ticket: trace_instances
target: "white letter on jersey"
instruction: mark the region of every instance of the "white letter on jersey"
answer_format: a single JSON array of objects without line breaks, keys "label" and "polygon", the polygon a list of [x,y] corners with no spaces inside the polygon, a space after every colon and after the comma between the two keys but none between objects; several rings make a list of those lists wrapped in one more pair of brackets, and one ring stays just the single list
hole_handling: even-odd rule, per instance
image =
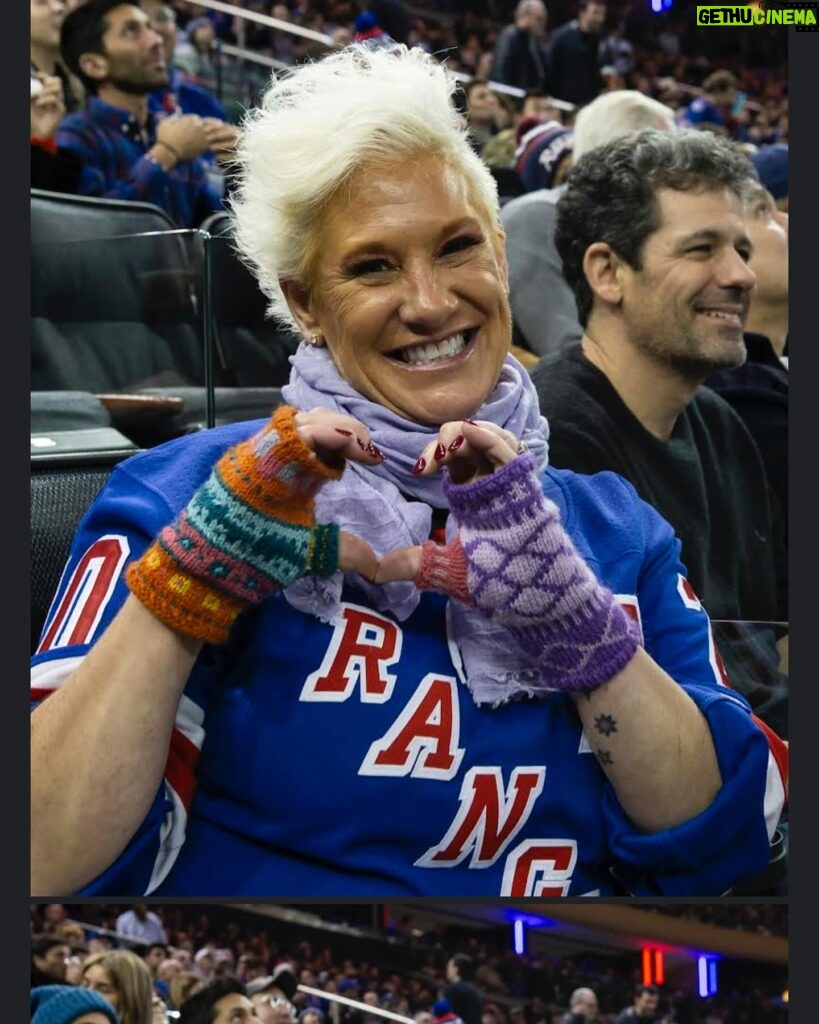
[{"label": "white letter on jersey", "polygon": [[[68,582],[55,613],[53,604],[48,616],[54,615],[37,649],[37,653],[53,649],[89,643],[93,636],[112,594],[130,550],[127,539],[119,535],[105,535],[93,543],[82,557]],[[62,589],[62,579],[58,592]]]},{"label": "white letter on jersey", "polygon": [[502,773],[500,767],[476,767],[469,770],[464,779],[460,793],[460,808],[449,830],[438,845],[429,849],[415,864],[422,867],[450,867],[460,863],[471,851],[472,855],[469,867],[484,868],[494,863],[528,819],[535,801],[543,789],[546,768],[541,766],[515,768],[504,799],[502,784]]},{"label": "white letter on jersey", "polygon": [[407,776],[450,780],[456,775],[465,751],[458,747],[460,723],[456,681],[454,677],[438,677],[430,672],[423,680],[386,735],[371,745],[359,770],[360,775]]},{"label": "white letter on jersey", "polygon": [[388,672],[387,667],[399,661],[402,645],[402,631],[394,622],[367,609],[351,604],[342,603],[341,620],[336,626],[321,667],[306,679],[300,697],[301,701],[319,701],[342,702],[350,697],[358,681],[361,680],[361,701],[367,703],[384,703],[391,697],[396,677]]},{"label": "white letter on jersey", "polygon": [[577,845],[575,840],[547,840],[529,839],[520,844],[507,856],[500,895],[514,897],[533,896],[537,897],[552,896],[567,896],[577,857]]}]

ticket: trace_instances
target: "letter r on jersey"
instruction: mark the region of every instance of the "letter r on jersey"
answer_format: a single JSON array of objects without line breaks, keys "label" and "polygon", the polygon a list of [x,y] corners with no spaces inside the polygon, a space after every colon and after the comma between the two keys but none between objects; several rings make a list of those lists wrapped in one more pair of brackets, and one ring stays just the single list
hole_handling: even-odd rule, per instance
[{"label": "letter r on jersey", "polygon": [[357,683],[361,682],[361,701],[367,703],[382,703],[389,700],[397,677],[386,670],[400,659],[403,632],[393,621],[367,609],[352,604],[342,603],[340,620],[336,625],[320,669],[306,677],[300,696],[301,701],[343,701],[350,697]]}]

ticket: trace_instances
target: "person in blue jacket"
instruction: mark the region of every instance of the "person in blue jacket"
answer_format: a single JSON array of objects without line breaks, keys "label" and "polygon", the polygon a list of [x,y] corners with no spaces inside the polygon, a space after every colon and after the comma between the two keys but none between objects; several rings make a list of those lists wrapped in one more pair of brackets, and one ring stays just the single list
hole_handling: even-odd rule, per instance
[{"label": "person in blue jacket", "polygon": [[685,578],[678,541],[669,525],[613,472],[586,476],[548,466],[548,428],[528,374],[512,355],[506,265],[495,181],[469,145],[466,124],[452,102],[457,79],[423,50],[355,45],[284,74],[243,122],[232,211],[237,246],[255,270],[273,316],[302,332],[283,402],[268,421],[233,424],[176,439],[121,462],[81,524],[32,663],[31,851],[32,895],[430,896],[718,895],[765,867],[785,796],[786,750],[755,721],[747,701],[723,680],[708,618]]}]

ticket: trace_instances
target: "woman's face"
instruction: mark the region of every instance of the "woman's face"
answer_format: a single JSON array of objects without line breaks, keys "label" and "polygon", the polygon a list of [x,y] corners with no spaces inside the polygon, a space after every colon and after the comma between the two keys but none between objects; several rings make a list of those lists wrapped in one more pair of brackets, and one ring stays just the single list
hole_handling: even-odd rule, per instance
[{"label": "woman's face", "polygon": [[309,291],[287,282],[283,286],[303,331],[323,337],[340,374],[356,389],[392,411],[412,421],[431,425],[472,416],[494,388],[510,345],[511,327],[502,232],[487,221],[459,176],[436,157],[421,157],[397,165],[359,169],[328,203],[316,235],[317,247]]},{"label": "woman's face", "polygon": [[91,989],[95,991],[113,1006],[115,1010],[119,1011],[119,996],[110,974],[100,964],[93,964],[84,971],[82,982],[83,987]]}]

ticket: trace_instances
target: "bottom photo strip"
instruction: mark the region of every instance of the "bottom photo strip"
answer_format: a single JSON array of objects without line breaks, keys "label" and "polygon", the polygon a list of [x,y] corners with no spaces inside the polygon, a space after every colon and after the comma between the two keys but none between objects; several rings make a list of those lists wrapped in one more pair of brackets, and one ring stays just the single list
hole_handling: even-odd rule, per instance
[{"label": "bottom photo strip", "polygon": [[784,1024],[789,1021],[788,972],[788,906],[784,903],[709,903],[503,902],[411,900],[385,903],[31,903],[31,1024],[385,1024],[755,1024]]}]

